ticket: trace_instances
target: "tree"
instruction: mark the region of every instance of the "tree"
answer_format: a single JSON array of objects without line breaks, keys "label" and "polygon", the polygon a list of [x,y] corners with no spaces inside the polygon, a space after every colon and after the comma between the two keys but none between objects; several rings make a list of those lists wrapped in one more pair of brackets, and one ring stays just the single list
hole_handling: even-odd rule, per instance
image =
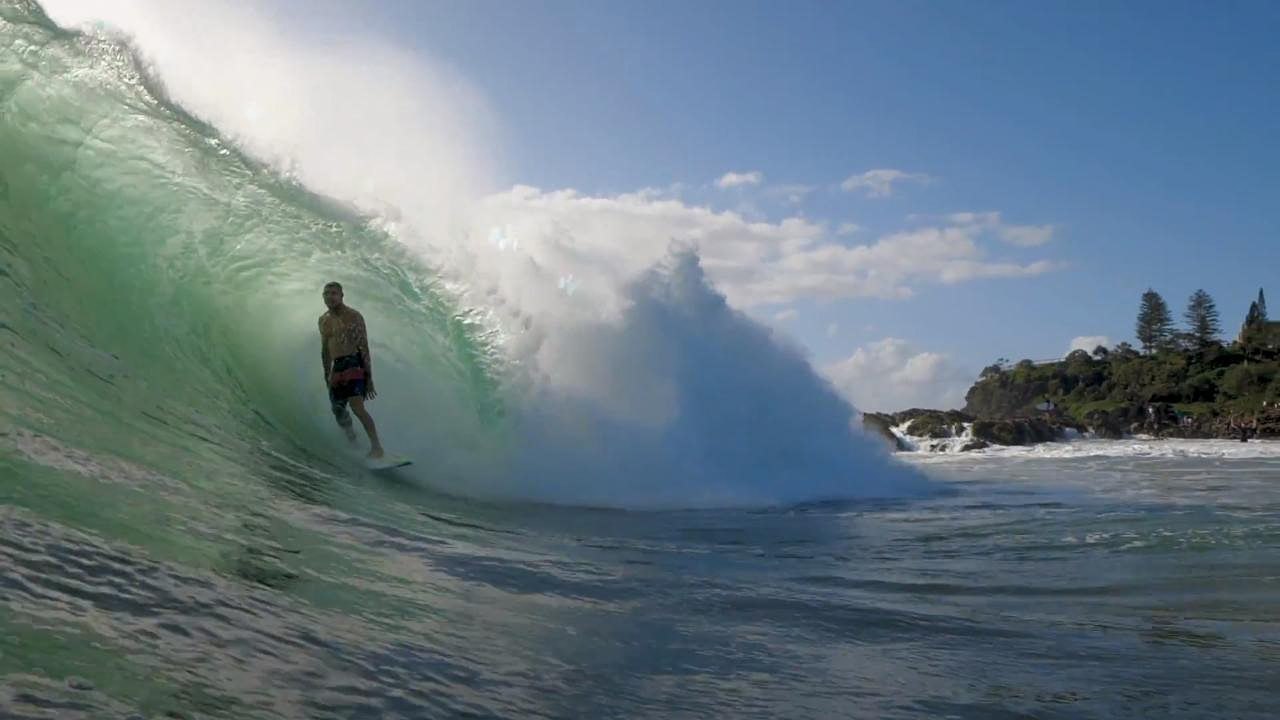
[{"label": "tree", "polygon": [[1090,354],[1086,351],[1082,349],[1077,349],[1072,351],[1065,357],[1065,361],[1070,364],[1089,364],[1092,360]]},{"label": "tree", "polygon": [[1111,352],[1103,345],[1097,345],[1092,352],[1093,357],[1098,360],[1106,360]]},{"label": "tree", "polygon": [[1210,295],[1202,289],[1198,289],[1190,297],[1184,316],[1187,326],[1187,332],[1190,342],[1193,347],[1203,348],[1217,341],[1221,330],[1218,311],[1214,302]]},{"label": "tree", "polygon": [[1172,322],[1167,305],[1161,296],[1151,288],[1142,294],[1141,303],[1136,325],[1136,336],[1145,351],[1149,353],[1154,349],[1166,346],[1172,337]]}]

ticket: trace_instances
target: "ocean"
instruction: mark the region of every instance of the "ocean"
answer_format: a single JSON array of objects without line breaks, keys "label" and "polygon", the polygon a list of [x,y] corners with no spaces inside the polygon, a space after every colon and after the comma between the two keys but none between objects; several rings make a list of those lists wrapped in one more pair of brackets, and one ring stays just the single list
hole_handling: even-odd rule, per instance
[{"label": "ocean", "polygon": [[[1274,718],[1280,698],[1280,443],[1086,440],[968,453],[887,453],[877,440],[850,433],[857,416],[796,352],[731,308],[704,281],[695,256],[680,254],[619,290],[626,301],[608,329],[588,334],[543,307],[485,306],[443,254],[414,248],[387,219],[312,190],[178,105],[122,39],[59,29],[33,1],[0,2],[0,718]],[[328,416],[315,326],[321,285],[337,276],[370,322],[380,398],[370,405],[389,447],[415,456],[412,468],[380,474],[365,471]]]}]

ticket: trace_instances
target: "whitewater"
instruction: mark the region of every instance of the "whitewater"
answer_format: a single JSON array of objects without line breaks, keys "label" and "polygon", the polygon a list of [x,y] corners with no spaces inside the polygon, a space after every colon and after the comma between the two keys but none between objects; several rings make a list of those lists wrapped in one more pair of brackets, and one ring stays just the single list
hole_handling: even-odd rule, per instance
[{"label": "whitewater", "polygon": [[[278,53],[227,59],[223,75],[211,75],[135,16],[128,37],[70,15],[61,28],[34,1],[0,0],[0,718],[727,717],[1271,717],[1280,680],[1280,448],[1270,444],[1075,441],[1028,449],[890,456],[879,440],[856,433],[857,414],[785,339],[733,308],[708,276],[696,245],[658,238],[643,252],[617,258],[562,235],[534,192],[485,193],[472,125],[485,126],[483,105],[446,74],[420,74],[395,53],[358,44],[334,50],[378,70],[377,83],[341,63],[305,65],[334,84],[310,94]],[[406,472],[368,474],[332,423],[319,364],[320,287],[337,278],[370,324],[380,395],[370,406],[388,446],[418,459]],[[346,106],[392,104],[395,122],[370,116],[356,129],[335,121]],[[258,25],[242,24],[246,48],[284,42]],[[402,162],[409,148],[432,150],[428,169]],[[236,65],[263,81],[242,89]],[[318,96],[332,113],[299,111]]]}]

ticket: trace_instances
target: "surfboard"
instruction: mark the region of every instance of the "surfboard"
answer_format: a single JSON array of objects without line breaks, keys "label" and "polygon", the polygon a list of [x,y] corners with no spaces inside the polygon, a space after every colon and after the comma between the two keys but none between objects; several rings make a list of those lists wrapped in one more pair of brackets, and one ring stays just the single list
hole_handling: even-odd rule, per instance
[{"label": "surfboard", "polygon": [[367,468],[371,470],[378,471],[386,470],[409,465],[413,462],[410,458],[398,454],[387,452],[380,458],[365,458],[364,462]]}]

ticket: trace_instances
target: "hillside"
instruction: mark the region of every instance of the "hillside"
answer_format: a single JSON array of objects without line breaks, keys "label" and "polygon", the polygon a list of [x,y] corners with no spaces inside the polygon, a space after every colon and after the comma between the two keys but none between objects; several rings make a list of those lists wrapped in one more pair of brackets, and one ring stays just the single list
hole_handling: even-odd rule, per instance
[{"label": "hillside", "polygon": [[[986,368],[967,394],[964,412],[977,418],[1002,419],[1049,415],[1086,426],[1103,437],[1139,432],[1170,436],[1199,437],[1237,437],[1242,425],[1261,435],[1280,435],[1280,359],[1273,349],[1227,347],[1214,343],[1195,350],[1167,349],[1145,355],[1124,347],[1111,352],[1099,347],[1093,355],[1077,350],[1059,362],[1040,364],[1024,361],[1011,366],[995,365]],[[1045,412],[1046,403],[1052,403],[1052,412]]]}]

